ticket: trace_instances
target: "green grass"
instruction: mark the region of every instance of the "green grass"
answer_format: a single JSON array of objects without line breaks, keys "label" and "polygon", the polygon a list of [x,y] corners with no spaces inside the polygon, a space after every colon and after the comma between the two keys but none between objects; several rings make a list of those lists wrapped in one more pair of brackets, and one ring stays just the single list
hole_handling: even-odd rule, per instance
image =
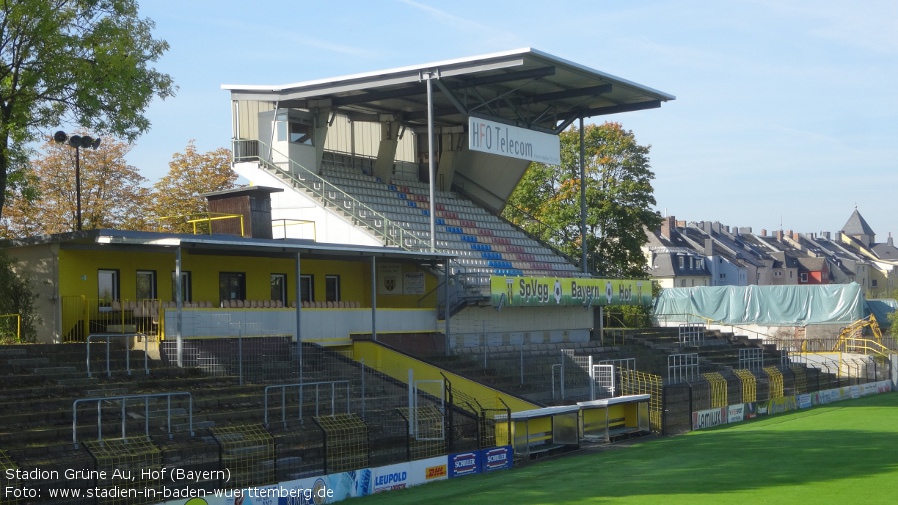
[{"label": "green grass", "polygon": [[893,392],[762,418],[747,422],[624,446],[611,446],[604,450],[548,460],[490,474],[449,480],[352,500],[360,505],[435,503],[441,505],[466,504],[524,505],[635,504],[667,505],[672,504],[708,505],[735,504],[799,504],[803,503],[857,505],[898,503],[898,393]]}]

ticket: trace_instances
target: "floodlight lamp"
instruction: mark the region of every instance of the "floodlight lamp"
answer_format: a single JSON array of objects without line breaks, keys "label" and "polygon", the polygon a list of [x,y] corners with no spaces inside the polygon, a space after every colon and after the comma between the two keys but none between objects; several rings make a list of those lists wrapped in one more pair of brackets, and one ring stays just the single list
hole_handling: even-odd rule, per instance
[{"label": "floodlight lamp", "polygon": [[56,143],[64,143],[68,138],[67,134],[62,131],[58,131],[54,134],[53,138]]},{"label": "floodlight lamp", "polygon": [[101,140],[98,136],[93,142],[90,147],[93,149],[97,149],[99,146],[101,142]]},{"label": "floodlight lamp", "polygon": [[69,137],[68,142],[69,145],[76,148],[81,146],[81,137],[78,135],[73,135]]},{"label": "floodlight lamp", "polygon": [[91,136],[86,135],[81,137],[80,142],[80,147],[83,148],[89,148],[92,144],[94,140]]}]

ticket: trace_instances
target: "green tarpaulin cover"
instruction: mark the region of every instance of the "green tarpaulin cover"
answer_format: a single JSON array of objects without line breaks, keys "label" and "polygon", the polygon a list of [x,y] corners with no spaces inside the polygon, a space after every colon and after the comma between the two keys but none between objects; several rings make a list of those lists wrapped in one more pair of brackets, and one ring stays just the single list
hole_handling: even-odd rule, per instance
[{"label": "green tarpaulin cover", "polygon": [[731,324],[749,324],[802,326],[810,324],[846,324],[865,317],[865,302],[860,286],[855,283],[844,285],[782,286],[736,286],[677,288],[664,288],[655,303],[654,314],[659,320],[669,322],[697,322],[693,316],[699,316],[719,322]]},{"label": "green tarpaulin cover", "polygon": [[867,301],[867,307],[877,320],[878,325],[882,328],[889,328],[892,326],[888,316],[894,311],[898,310],[898,302],[893,299],[871,299]]}]

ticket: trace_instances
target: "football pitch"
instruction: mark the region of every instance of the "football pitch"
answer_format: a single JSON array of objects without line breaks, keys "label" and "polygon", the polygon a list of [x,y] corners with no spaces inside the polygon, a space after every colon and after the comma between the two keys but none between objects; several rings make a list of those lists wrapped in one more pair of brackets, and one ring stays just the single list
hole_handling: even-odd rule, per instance
[{"label": "football pitch", "polygon": [[440,505],[467,504],[519,505],[638,504],[666,505],[671,504],[709,505],[734,504],[898,504],[898,393],[894,392],[835,403],[672,437],[649,440],[630,445],[606,446],[599,450],[546,460],[504,471],[444,481],[352,500],[360,505],[433,503]]}]

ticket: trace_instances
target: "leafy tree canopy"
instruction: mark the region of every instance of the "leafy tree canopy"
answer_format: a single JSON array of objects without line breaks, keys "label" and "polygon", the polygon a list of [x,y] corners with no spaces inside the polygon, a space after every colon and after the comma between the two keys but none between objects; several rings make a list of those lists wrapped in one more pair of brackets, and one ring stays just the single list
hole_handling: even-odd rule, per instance
[{"label": "leafy tree canopy", "polygon": [[581,234],[580,177],[580,130],[574,127],[561,133],[561,165],[532,164],[510,198],[503,216],[573,258],[582,258],[582,246],[585,242],[588,268],[599,275],[613,277],[644,277],[646,273],[646,260],[640,248],[646,243],[645,228],[653,229],[660,226],[661,215],[651,207],[656,204],[651,183],[654,177],[649,161],[649,146],[640,146],[631,131],[624,130],[619,123],[588,125],[584,128],[586,225],[586,240]]},{"label": "leafy tree canopy", "polygon": [[166,98],[174,94],[175,88],[169,75],[158,72],[152,66],[168,48],[167,42],[152,37],[153,21],[139,17],[136,0],[7,0],[0,3],[0,216],[3,210],[8,188],[14,183],[21,186],[28,181],[20,164],[26,157],[21,155],[25,145],[49,129],[54,129],[63,124],[77,124],[99,135],[115,135],[130,142],[149,129],[150,123],[143,113],[153,97]]},{"label": "leafy tree canopy", "polygon": [[[150,190],[142,185],[147,181],[133,166],[127,164],[125,156],[130,149],[129,145],[108,137],[95,149],[80,148],[80,159],[82,210],[82,228],[86,230],[102,228],[133,229],[146,229],[148,225],[145,209],[149,201]],[[27,187],[36,192],[40,199],[29,198],[20,191],[12,191],[9,201],[10,205],[0,222],[0,233],[9,238],[74,231],[76,226],[75,148],[49,140],[43,146],[42,155],[32,160],[31,166],[22,173],[28,180]]]},{"label": "leafy tree canopy", "polygon": [[192,227],[186,223],[186,217],[197,217],[208,213],[208,204],[202,194],[234,188],[237,175],[231,169],[231,151],[223,147],[206,153],[199,153],[191,140],[183,153],[175,153],[169,165],[170,169],[167,175],[154,185],[154,193],[150,207],[155,217],[161,224],[161,229],[182,233],[192,233]]}]

